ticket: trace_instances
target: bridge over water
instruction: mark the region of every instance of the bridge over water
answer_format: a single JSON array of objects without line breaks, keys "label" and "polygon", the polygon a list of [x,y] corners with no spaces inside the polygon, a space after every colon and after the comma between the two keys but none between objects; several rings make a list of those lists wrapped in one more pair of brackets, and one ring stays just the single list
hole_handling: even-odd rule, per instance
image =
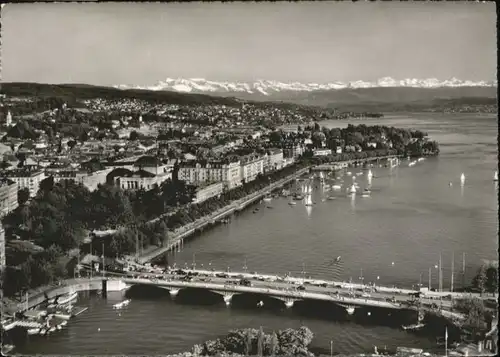
[{"label": "bridge over water", "polygon": [[171,297],[177,296],[180,290],[188,288],[204,289],[222,296],[226,305],[230,305],[232,299],[234,295],[247,293],[265,296],[283,301],[288,308],[293,306],[296,301],[305,300],[327,301],[335,303],[347,309],[348,312],[354,310],[354,307],[374,307],[394,309],[398,310],[408,308],[399,303],[375,300],[373,299],[344,296],[326,291],[325,292],[307,291],[300,291],[288,289],[280,289],[279,287],[255,286],[247,286],[231,284],[227,284],[222,282],[205,282],[191,281],[169,280],[156,280],[144,278],[125,278],[121,280],[128,286],[137,285],[144,285],[155,286],[169,290]]}]

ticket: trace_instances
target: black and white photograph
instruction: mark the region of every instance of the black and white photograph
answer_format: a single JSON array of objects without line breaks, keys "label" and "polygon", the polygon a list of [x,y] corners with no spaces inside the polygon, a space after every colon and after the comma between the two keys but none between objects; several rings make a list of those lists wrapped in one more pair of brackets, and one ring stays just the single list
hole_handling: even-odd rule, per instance
[{"label": "black and white photograph", "polygon": [[243,356],[447,356],[493,356],[498,354],[498,197],[497,15],[495,2],[350,1],[206,2],[92,2],[3,3],[0,12],[0,242],[2,355]]}]

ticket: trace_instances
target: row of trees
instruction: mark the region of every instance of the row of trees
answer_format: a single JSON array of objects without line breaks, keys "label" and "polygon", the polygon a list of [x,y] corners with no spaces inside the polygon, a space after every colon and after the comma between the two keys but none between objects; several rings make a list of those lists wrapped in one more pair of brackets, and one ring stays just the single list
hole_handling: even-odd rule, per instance
[{"label": "row of trees", "polygon": [[220,339],[208,341],[200,345],[195,345],[192,350],[194,355],[213,356],[223,354],[238,354],[264,356],[315,356],[307,349],[312,341],[314,336],[309,328],[303,326],[298,329],[290,329],[282,330],[268,334],[264,333],[263,329],[241,329],[233,330],[226,336]]},{"label": "row of trees", "polygon": [[472,287],[476,290],[482,294],[487,293],[495,294],[498,290],[499,284],[498,270],[498,266],[490,265],[486,265],[482,264],[477,273],[474,277],[472,281]]},{"label": "row of trees", "polygon": [[344,152],[349,151],[372,151],[376,149],[394,149],[397,154],[415,156],[435,155],[439,154],[439,147],[438,142],[427,140],[427,133],[417,130],[409,130],[391,127],[377,125],[371,126],[367,126],[363,124],[357,126],[350,124],[345,128],[331,128],[321,127],[317,122],[314,125],[303,128],[299,126],[298,133],[286,133],[282,131],[274,131],[270,136],[271,145],[279,145],[282,147],[292,143],[302,142],[306,139],[311,139],[312,142],[311,149],[325,147],[335,151],[337,147],[341,147]]}]

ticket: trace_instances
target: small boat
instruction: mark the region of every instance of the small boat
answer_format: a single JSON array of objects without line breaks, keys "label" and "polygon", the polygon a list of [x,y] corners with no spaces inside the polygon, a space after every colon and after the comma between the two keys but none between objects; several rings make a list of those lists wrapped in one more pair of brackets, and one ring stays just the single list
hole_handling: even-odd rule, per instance
[{"label": "small boat", "polygon": [[453,184],[450,180],[449,185],[450,187],[454,185]]},{"label": "small boat", "polygon": [[68,303],[70,303],[78,299],[78,293],[76,292],[73,293],[70,293],[65,295],[59,296],[61,297],[56,298],[55,303],[58,305],[64,305]]},{"label": "small boat", "polygon": [[296,195],[294,199],[297,200],[303,200],[304,197],[303,196],[299,194],[300,195]]},{"label": "small boat", "polygon": [[369,193],[363,193],[362,196],[363,198],[367,198],[371,197]]},{"label": "small boat", "polygon": [[264,305],[263,301],[259,301],[257,304],[257,307],[262,307]]},{"label": "small boat", "polygon": [[263,198],[263,201],[266,202],[270,202],[272,199],[272,197],[268,196],[267,196]]},{"label": "small boat", "polygon": [[131,301],[132,300],[129,299],[125,300],[119,303],[113,305],[113,309],[120,309],[124,307],[128,306]]},{"label": "small boat", "polygon": [[350,306],[346,308],[346,310],[349,315],[353,315],[355,311],[355,308],[351,306]]},{"label": "small boat", "polygon": [[335,260],[336,263],[340,262],[341,258],[341,256],[338,256]]},{"label": "small boat", "polygon": [[357,190],[355,185],[353,184],[349,190],[349,193],[354,194],[355,194]]},{"label": "small boat", "polygon": [[413,331],[422,329],[425,325],[426,324],[420,323],[416,323],[418,324],[407,325],[403,325],[402,328],[403,330],[408,331]]},{"label": "small boat", "polygon": [[15,347],[14,345],[8,344],[4,344],[6,345],[2,345],[1,349],[2,355],[8,355]]},{"label": "small boat", "polygon": [[296,202],[294,201],[290,201],[288,204],[292,206],[295,206],[296,204]]},{"label": "small boat", "polygon": [[497,181],[498,181],[498,171],[495,171],[494,175],[494,179],[492,180]]},{"label": "small boat", "polygon": [[27,330],[27,334],[30,335],[36,335],[40,334],[41,330],[41,328],[31,328]]},{"label": "small boat", "polygon": [[465,175],[463,172],[460,177],[461,182],[464,182],[465,180]]}]

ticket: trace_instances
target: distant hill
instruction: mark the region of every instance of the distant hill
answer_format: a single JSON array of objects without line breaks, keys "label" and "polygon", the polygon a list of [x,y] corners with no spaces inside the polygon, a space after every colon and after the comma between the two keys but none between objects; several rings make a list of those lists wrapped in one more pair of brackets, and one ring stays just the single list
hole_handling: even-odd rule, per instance
[{"label": "distant hill", "polygon": [[214,92],[209,95],[205,94],[145,89],[120,89],[111,87],[97,86],[82,84],[47,84],[14,82],[2,84],[0,92],[12,96],[22,96],[55,97],[64,98],[69,102],[79,99],[105,98],[110,99],[134,98],[154,102],[172,104],[189,104],[193,105],[206,104],[222,105],[239,107],[243,103],[251,103],[264,106],[307,107],[337,108],[343,111],[370,111],[385,112],[415,110],[424,110],[433,107],[479,105],[497,106],[497,88],[493,86],[469,86],[428,88],[412,87],[386,87],[352,88],[318,90],[310,92],[306,91],[283,91],[265,95],[257,93],[235,92]]},{"label": "distant hill", "polygon": [[420,105],[432,106],[434,100],[449,99],[458,99],[453,105],[467,105],[470,98],[484,98],[495,99],[497,94],[497,82],[462,80],[454,78],[448,80],[408,78],[401,80],[386,77],[372,82],[358,81],[346,83],[341,82],[317,83],[285,82],[270,80],[258,80],[254,82],[235,82],[207,80],[202,78],[168,78],[153,85],[144,87],[136,86],[118,85],[114,87],[125,89],[130,88],[160,91],[166,90],[187,93],[209,94],[215,96],[229,96],[248,100],[263,101],[276,101],[291,102],[304,105],[323,106],[335,106],[343,109],[352,105],[372,107],[376,104],[395,104],[419,102]]},{"label": "distant hill", "polygon": [[88,85],[84,84],[47,84],[20,82],[12,82],[8,83],[2,83],[0,93],[12,96],[36,96],[41,98],[48,97],[58,97],[70,99],[92,99],[96,98],[115,99],[137,99],[172,104],[215,104],[232,106],[241,105],[241,100],[233,98],[220,97],[216,97],[203,94],[189,94],[166,91],[158,91],[131,89],[123,90],[110,87]]}]

